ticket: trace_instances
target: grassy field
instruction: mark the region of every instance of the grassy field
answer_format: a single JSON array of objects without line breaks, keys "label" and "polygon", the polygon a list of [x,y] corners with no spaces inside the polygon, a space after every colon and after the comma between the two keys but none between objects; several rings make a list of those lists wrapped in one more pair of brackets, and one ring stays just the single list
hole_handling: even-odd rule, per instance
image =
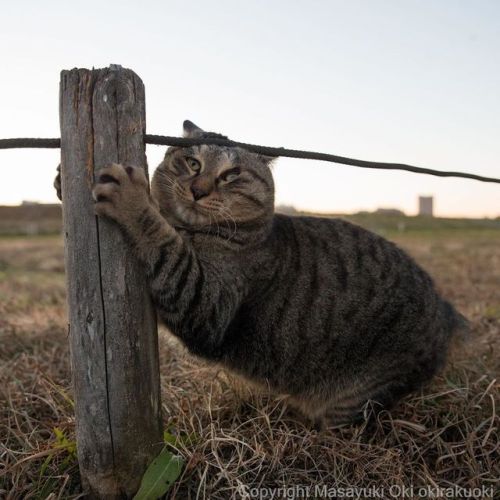
[{"label": "grassy field", "polygon": [[[385,234],[410,252],[434,277],[441,291],[472,321],[471,339],[454,347],[446,370],[427,388],[404,401],[390,413],[383,413],[377,421],[354,427],[314,431],[279,400],[242,386],[221,370],[217,371],[190,357],[163,329],[160,334],[163,409],[165,429],[179,437],[173,446],[184,458],[187,465],[168,498],[259,498],[257,488],[294,487],[318,496],[328,488],[377,488],[388,498],[403,498],[401,487],[427,488],[434,492],[461,491],[456,488],[483,488],[484,499],[499,493],[500,461],[499,417],[500,327],[500,230],[493,224],[455,224],[433,221],[416,227],[404,217],[396,224],[356,220]],[[0,238],[0,498],[79,498],[80,488],[74,441],[74,423],[67,334],[62,241],[58,236]]]}]

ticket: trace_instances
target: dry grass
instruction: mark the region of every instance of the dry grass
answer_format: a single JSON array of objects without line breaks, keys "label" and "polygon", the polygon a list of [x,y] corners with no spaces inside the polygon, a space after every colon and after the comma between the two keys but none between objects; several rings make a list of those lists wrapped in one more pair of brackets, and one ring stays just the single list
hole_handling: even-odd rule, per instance
[{"label": "dry grass", "polygon": [[[189,357],[177,343],[162,331],[160,346],[165,427],[179,437],[176,447],[188,463],[169,498],[240,498],[253,487],[309,487],[314,498],[314,486],[384,488],[388,498],[390,486],[487,488],[486,495],[498,492],[500,445],[498,427],[499,385],[500,299],[500,235],[498,231],[441,234],[435,238],[411,235],[396,238],[434,275],[443,292],[471,319],[473,328],[470,341],[455,348],[446,371],[424,391],[404,400],[393,412],[382,414],[378,421],[360,426],[314,432],[280,401],[235,384],[228,376]],[[64,282],[61,244],[58,238],[0,239],[0,498],[78,498],[81,494],[73,445],[74,428],[64,305]]]}]

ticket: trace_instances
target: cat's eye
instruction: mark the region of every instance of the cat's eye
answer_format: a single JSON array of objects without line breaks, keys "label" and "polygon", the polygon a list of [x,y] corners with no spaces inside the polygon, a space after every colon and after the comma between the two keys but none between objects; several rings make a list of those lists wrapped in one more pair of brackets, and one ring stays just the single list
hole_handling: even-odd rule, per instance
[{"label": "cat's eye", "polygon": [[225,182],[229,182],[233,181],[240,175],[241,171],[240,167],[236,167],[223,172],[219,177],[219,179]]},{"label": "cat's eye", "polygon": [[199,172],[201,168],[201,165],[199,161],[192,157],[187,157],[186,160],[187,163],[191,170],[192,170],[195,172]]}]

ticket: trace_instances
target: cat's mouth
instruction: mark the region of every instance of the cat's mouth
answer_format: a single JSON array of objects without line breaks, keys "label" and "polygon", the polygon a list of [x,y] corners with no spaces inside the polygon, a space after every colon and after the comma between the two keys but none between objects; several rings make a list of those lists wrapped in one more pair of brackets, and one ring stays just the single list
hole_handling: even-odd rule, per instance
[{"label": "cat's mouth", "polygon": [[170,205],[171,215],[179,223],[187,227],[198,228],[208,227],[222,223],[225,219],[234,220],[221,198],[205,197],[201,200],[194,200],[188,193],[186,189],[179,185],[175,185],[169,205]]},{"label": "cat's mouth", "polygon": [[214,216],[213,211],[208,208],[201,205],[197,202],[193,200],[180,200],[180,202],[175,205],[175,211],[178,218],[185,223],[192,226],[200,226],[210,224],[210,222]]}]

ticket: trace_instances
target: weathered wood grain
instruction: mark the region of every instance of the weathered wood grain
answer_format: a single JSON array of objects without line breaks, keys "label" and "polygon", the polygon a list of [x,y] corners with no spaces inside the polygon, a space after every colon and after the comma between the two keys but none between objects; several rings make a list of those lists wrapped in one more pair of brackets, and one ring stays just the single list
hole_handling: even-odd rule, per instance
[{"label": "weathered wood grain", "polygon": [[101,498],[129,498],[137,489],[146,466],[158,452],[162,440],[156,315],[150,299],[142,269],[127,247],[121,232],[114,223],[94,216],[91,189],[95,172],[111,161],[147,168],[143,138],[145,131],[145,99],[143,82],[132,71],[114,66],[106,69],[93,70],[77,69],[61,72],[60,95],[61,150],[64,230],[72,373],[74,388],[78,457],[82,481],[90,496]]}]

